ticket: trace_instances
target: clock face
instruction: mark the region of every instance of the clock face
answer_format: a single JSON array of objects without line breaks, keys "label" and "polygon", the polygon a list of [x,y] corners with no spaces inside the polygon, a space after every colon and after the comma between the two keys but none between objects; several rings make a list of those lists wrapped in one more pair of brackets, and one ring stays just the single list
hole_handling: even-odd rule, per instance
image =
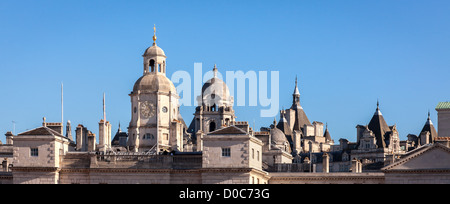
[{"label": "clock face", "polygon": [[141,116],[144,118],[149,118],[155,116],[155,105],[152,103],[148,101],[144,101],[146,102],[142,102],[140,106]]}]

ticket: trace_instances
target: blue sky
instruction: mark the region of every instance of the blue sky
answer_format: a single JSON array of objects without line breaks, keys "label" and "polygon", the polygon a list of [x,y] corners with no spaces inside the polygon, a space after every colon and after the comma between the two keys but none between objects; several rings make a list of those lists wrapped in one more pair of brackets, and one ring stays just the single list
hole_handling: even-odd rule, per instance
[{"label": "blue sky", "polygon": [[[418,134],[426,121],[428,109],[436,125],[437,115],[434,109],[438,102],[450,100],[446,87],[450,87],[450,1],[444,0],[424,1],[394,0],[360,1],[354,0],[322,1],[170,1],[68,0],[62,1],[0,0],[0,96],[0,139],[5,142],[4,132],[13,130],[12,121],[16,121],[16,133],[40,126],[44,115],[48,121],[60,121],[60,84],[64,81],[64,119],[72,121],[72,125],[83,124],[94,133],[98,133],[98,122],[102,117],[102,93],[107,92],[107,118],[113,125],[114,132],[120,121],[123,130],[128,125],[131,114],[130,94],[134,83],[142,74],[142,53],[152,44],[153,24],[157,25],[158,44],[167,54],[167,70],[169,78],[174,71],[183,70],[193,73],[194,62],[202,62],[204,72],[209,71],[215,63],[221,71],[231,70],[280,71],[280,107],[290,108],[295,78],[298,74],[302,105],[310,120],[328,123],[333,139],[345,138],[356,142],[356,124],[368,124],[376,108],[376,100],[380,100],[381,110],[389,125],[397,124],[401,139],[405,140],[408,133]],[[235,107],[238,120],[254,122],[257,128],[270,125],[274,118],[258,118],[260,107]],[[192,118],[195,107],[181,107],[181,113],[188,124]]]}]

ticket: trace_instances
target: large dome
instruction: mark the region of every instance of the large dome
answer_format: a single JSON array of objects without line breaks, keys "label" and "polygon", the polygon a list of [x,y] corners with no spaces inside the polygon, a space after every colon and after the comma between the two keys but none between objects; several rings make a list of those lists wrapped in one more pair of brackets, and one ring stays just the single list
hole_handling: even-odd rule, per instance
[{"label": "large dome", "polygon": [[133,89],[133,93],[137,93],[138,91],[143,92],[163,92],[170,93],[168,92],[177,93],[176,89],[174,85],[164,74],[152,72],[152,73],[147,74],[138,79],[135,84]]},{"label": "large dome", "polygon": [[213,70],[214,72],[214,77],[205,82],[202,88],[202,98],[201,96],[202,101],[198,101],[206,105],[211,105],[215,104],[221,106],[225,105],[226,106],[233,106],[234,99],[233,98],[230,94],[229,88],[228,87],[224,81],[217,77],[217,69],[216,64]]}]

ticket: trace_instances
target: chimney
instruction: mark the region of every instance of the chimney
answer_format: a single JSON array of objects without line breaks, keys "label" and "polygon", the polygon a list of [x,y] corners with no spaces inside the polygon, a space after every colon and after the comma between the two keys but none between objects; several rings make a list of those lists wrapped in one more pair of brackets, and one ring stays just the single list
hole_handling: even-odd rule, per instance
[{"label": "chimney", "polygon": [[88,151],[91,152],[95,151],[96,145],[96,135],[91,132],[89,132],[88,137]]}]

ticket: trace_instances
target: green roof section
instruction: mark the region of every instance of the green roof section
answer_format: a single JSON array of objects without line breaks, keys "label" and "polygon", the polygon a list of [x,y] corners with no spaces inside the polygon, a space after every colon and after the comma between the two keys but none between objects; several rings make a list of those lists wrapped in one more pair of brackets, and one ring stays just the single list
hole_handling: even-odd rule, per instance
[{"label": "green roof section", "polygon": [[437,105],[436,110],[441,110],[450,109],[450,102],[441,102]]}]

